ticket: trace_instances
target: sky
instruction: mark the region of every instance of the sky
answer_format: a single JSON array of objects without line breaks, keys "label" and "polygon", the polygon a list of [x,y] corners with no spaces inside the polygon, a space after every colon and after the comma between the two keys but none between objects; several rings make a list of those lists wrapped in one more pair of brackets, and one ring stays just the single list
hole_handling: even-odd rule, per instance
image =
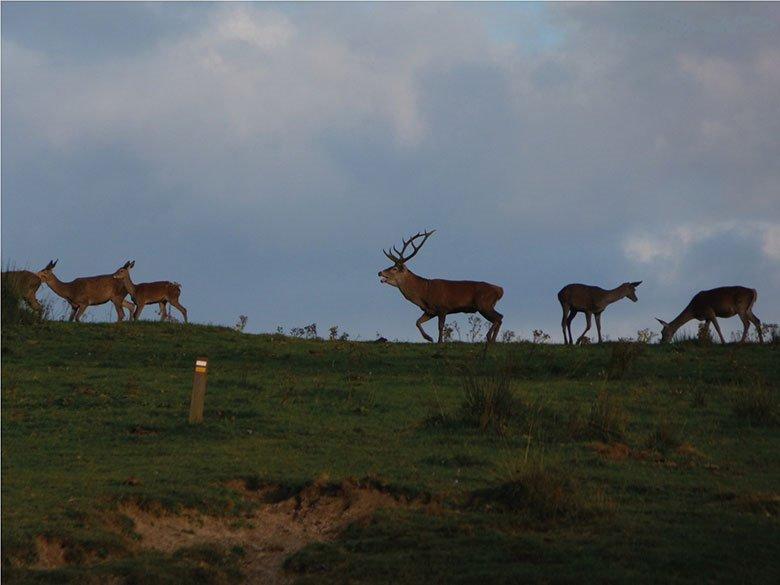
[{"label": "sky", "polygon": [[[321,334],[334,324],[354,337],[421,340],[414,324],[421,311],[376,276],[389,263],[381,251],[420,229],[437,229],[408,267],[424,277],[483,280],[503,286],[504,327],[526,337],[539,328],[561,341],[559,289],[572,281],[612,288],[624,281],[642,280],[636,305],[625,299],[608,308],[601,322],[609,338],[635,336],[638,329],[661,329],[654,317],[672,320],[698,290],[739,283],[759,290],[754,313],[766,323],[780,320],[780,3],[368,4],[2,3],[2,264],[39,269],[57,257],[61,280],[112,272],[134,258],[133,281],[173,280],[182,283],[181,301],[195,322],[231,325],[246,314],[248,332],[262,332],[317,323]],[[114,319],[106,305],[87,311],[93,320]],[[741,327],[737,318],[722,323],[723,332]],[[466,315],[449,318],[466,330]],[[574,324],[575,336],[584,325],[581,315]]]}]

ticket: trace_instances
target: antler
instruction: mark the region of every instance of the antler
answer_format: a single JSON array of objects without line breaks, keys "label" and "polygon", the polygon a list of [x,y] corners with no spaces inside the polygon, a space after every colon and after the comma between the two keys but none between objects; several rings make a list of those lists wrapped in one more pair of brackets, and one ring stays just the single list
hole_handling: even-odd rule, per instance
[{"label": "antler", "polygon": [[[383,253],[392,261],[397,264],[402,264],[414,257],[424,244],[425,242],[436,230],[426,231],[422,233],[419,232],[407,240],[408,239],[402,239],[403,243],[402,251],[398,251],[394,245],[391,251],[396,253],[394,254],[383,249]],[[404,254],[410,244],[413,250],[413,251],[410,255],[405,257]],[[415,241],[419,238],[423,238],[422,242],[418,245],[415,245]]]}]

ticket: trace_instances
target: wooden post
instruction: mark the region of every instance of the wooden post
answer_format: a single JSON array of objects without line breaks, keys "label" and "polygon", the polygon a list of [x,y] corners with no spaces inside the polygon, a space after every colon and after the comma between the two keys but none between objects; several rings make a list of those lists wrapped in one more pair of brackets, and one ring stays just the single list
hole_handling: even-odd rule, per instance
[{"label": "wooden post", "polygon": [[195,424],[203,422],[203,415],[205,396],[207,381],[207,373],[208,363],[207,358],[202,357],[196,359],[195,366],[195,370],[189,416],[189,424]]}]

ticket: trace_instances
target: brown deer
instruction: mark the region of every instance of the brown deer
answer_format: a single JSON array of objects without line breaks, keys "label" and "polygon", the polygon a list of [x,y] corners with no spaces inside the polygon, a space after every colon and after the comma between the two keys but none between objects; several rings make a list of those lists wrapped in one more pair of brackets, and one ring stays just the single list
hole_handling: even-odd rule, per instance
[{"label": "brown deer", "polygon": [[573,339],[571,331],[571,324],[578,312],[584,313],[586,317],[586,327],[576,342],[581,343],[591,326],[591,316],[595,315],[599,343],[602,343],[601,326],[601,314],[607,306],[625,297],[637,303],[636,289],[642,281],[624,283],[614,289],[606,290],[599,287],[581,284],[570,284],[561,289],[557,295],[563,311],[562,326],[565,344],[573,345]]},{"label": "brown deer", "polygon": [[114,278],[122,281],[136,306],[133,315],[134,320],[138,319],[145,305],[158,303],[160,308],[161,321],[165,321],[168,317],[166,310],[167,302],[176,307],[183,315],[185,323],[188,322],[187,309],[178,301],[181,293],[181,285],[175,282],[161,281],[134,284],[131,280],[129,270],[131,266],[121,268],[114,274]]},{"label": "brown deer", "polygon": [[761,343],[763,343],[763,334],[760,320],[752,313],[752,308],[757,299],[757,293],[755,289],[738,286],[730,286],[701,291],[695,295],[684,310],[670,323],[657,318],[662,325],[661,342],[665,343],[671,340],[678,329],[688,322],[694,319],[705,322],[708,330],[712,322],[723,344],[725,341],[716,318],[728,318],[739,315],[744,327],[740,343],[744,343],[751,323],[755,326]]},{"label": "brown deer", "polygon": [[42,313],[42,306],[35,296],[42,282],[37,273],[25,270],[3,271],[2,276],[3,287],[8,287],[14,290],[19,297],[25,301],[35,312]]},{"label": "brown deer", "polygon": [[[50,289],[69,303],[72,309],[69,320],[78,322],[85,311],[90,306],[101,305],[109,301],[114,304],[117,314],[118,321],[123,321],[125,316],[123,307],[128,309],[132,313],[136,307],[125,300],[128,291],[122,282],[114,278],[114,274],[110,274],[77,278],[69,282],[61,282],[52,271],[59,260],[50,261],[43,270],[37,273],[40,279],[48,285]],[[134,262],[127,261],[120,269],[128,269],[134,267]]]},{"label": "brown deer", "polygon": [[[441,343],[447,314],[478,312],[491,323],[486,339],[487,343],[495,340],[501,325],[503,316],[495,310],[495,304],[503,297],[503,289],[499,286],[484,282],[468,281],[456,281],[437,279],[427,279],[416,275],[404,265],[415,256],[435,230],[418,233],[407,240],[403,239],[403,246],[400,252],[394,246],[391,252],[382,251],[393,262],[393,266],[378,272],[381,282],[399,288],[404,297],[422,309],[424,314],[415,323],[425,339],[432,342],[433,340],[422,328],[423,323],[438,316],[438,342]],[[403,256],[409,246],[413,249],[410,255]],[[418,246],[415,241],[421,238]]]}]

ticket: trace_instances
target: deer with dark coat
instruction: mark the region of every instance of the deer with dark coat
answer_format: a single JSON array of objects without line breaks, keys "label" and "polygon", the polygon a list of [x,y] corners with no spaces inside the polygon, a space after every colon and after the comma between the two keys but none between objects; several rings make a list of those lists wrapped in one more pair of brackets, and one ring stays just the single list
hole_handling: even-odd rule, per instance
[{"label": "deer with dark coat", "polygon": [[743,323],[743,332],[740,343],[745,343],[751,322],[755,327],[761,343],[763,343],[763,334],[760,320],[753,314],[752,309],[757,299],[757,293],[755,289],[739,286],[728,286],[698,292],[691,300],[687,306],[673,321],[669,323],[657,318],[662,325],[661,342],[665,343],[671,340],[677,330],[686,323],[694,319],[705,322],[707,328],[713,324],[722,343],[726,343],[716,318],[728,318],[738,315]]},{"label": "deer with dark coat", "polygon": [[602,343],[601,326],[601,314],[607,306],[623,298],[628,298],[634,302],[638,300],[636,294],[636,289],[642,281],[624,283],[613,289],[608,290],[595,286],[580,284],[570,284],[561,289],[557,295],[563,311],[562,326],[565,344],[574,344],[571,329],[571,324],[578,312],[584,313],[586,317],[586,328],[576,341],[581,344],[591,326],[591,317],[595,315],[599,343]]}]

